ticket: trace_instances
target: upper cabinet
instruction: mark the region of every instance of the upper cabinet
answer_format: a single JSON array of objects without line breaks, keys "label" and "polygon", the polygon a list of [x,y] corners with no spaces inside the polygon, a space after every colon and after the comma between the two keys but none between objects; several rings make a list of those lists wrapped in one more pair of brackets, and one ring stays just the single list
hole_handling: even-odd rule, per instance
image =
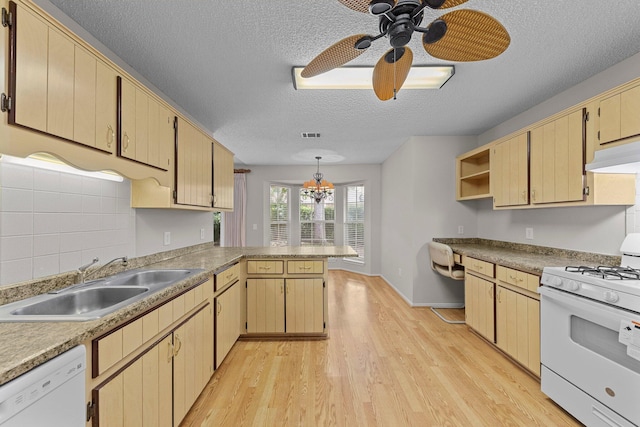
[{"label": "upper cabinet", "polygon": [[457,179],[456,200],[466,200],[491,197],[490,186],[490,149],[485,146],[459,156],[456,159],[456,173]]},{"label": "upper cabinet", "polygon": [[10,7],[14,16],[12,54],[10,64],[10,97],[13,105],[9,113],[9,123],[21,126],[111,153],[115,148],[116,108],[116,74],[114,70],[63,33],[23,6],[11,2]]},{"label": "upper cabinet", "polygon": [[[8,1],[9,16],[0,38],[0,58],[7,58],[7,92],[2,94],[3,113],[7,113],[7,121],[0,121],[0,153],[21,157],[40,152],[47,152],[76,167],[87,170],[112,170],[130,179],[132,188],[132,207],[229,211],[233,209],[233,154],[164,99],[58,21],[30,0]],[[5,70],[4,62],[0,59],[0,69]]]},{"label": "upper cabinet", "polygon": [[582,108],[540,126],[533,128],[531,132],[531,204],[537,204],[582,201],[584,197],[584,187],[585,131],[586,109]]},{"label": "upper cabinet", "polygon": [[529,163],[528,159],[529,147],[529,133],[526,132],[497,144],[492,149],[491,176],[491,180],[493,188],[494,206],[499,207],[525,205],[529,204]]},{"label": "upper cabinet", "polygon": [[600,145],[610,143],[634,136],[640,135],[640,85],[637,85],[600,100],[598,109],[599,119],[598,141]]},{"label": "upper cabinet", "polygon": [[213,207],[226,210],[233,210],[234,200],[234,176],[233,155],[234,154],[218,143],[214,141],[213,152]]},{"label": "upper cabinet", "polygon": [[149,94],[145,90],[126,78],[118,77],[117,82],[120,120],[118,134],[118,154],[122,157],[161,169],[168,170],[170,163],[170,156],[175,136],[174,126],[175,116],[170,113],[169,109]]}]

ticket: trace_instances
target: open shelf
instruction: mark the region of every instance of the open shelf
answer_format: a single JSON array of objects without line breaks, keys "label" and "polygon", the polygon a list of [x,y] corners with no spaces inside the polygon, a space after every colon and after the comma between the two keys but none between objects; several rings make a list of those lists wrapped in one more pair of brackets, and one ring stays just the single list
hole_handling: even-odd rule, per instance
[{"label": "open shelf", "polygon": [[459,156],[456,160],[457,183],[456,200],[467,200],[491,197],[490,182],[490,150],[486,145],[477,149]]}]

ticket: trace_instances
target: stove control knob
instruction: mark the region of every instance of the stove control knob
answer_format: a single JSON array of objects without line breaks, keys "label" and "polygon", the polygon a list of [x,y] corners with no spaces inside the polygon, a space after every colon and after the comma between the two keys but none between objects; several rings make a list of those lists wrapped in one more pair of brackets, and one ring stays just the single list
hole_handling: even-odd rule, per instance
[{"label": "stove control knob", "polygon": [[562,278],[555,276],[551,276],[548,281],[549,285],[556,287],[563,287],[563,282]]},{"label": "stove control knob", "polygon": [[573,280],[569,280],[566,284],[567,289],[571,291],[577,291],[579,288],[580,290],[580,284],[577,282]]},{"label": "stove control knob", "polygon": [[607,302],[614,303],[618,301],[619,299],[619,297],[617,293],[612,291],[608,291],[604,292],[604,300]]}]

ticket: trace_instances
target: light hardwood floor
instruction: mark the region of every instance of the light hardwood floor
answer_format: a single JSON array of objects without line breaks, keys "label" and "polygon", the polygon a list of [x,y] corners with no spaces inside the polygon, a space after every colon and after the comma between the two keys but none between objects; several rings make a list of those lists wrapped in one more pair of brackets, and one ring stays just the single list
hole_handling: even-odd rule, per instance
[{"label": "light hardwood floor", "polygon": [[330,339],[319,341],[241,341],[237,342],[184,421],[183,426],[450,426],[582,426],[541,392],[539,383],[463,325],[450,325],[441,321],[427,308],[411,308],[381,279],[340,271],[331,271],[329,285]]}]

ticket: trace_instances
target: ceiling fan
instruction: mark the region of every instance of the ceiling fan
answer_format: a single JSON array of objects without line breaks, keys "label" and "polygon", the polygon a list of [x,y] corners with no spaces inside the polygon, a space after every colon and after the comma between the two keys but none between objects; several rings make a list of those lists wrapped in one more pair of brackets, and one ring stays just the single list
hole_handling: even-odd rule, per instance
[{"label": "ceiling fan", "polygon": [[413,61],[413,53],[407,45],[415,31],[422,33],[422,44],[427,53],[436,58],[451,61],[469,62],[494,58],[506,50],[510,42],[509,34],[503,26],[494,18],[482,12],[466,9],[461,9],[444,14],[424,27],[420,26],[424,16],[424,9],[447,9],[467,2],[467,0],[338,0],[344,5],[356,11],[373,15],[379,17],[379,34],[374,36],[366,34],[357,34],[341,40],[323,51],[310,62],[301,72],[302,78],[309,78],[341,66],[354,59],[366,51],[374,41],[383,37],[388,37],[391,48],[378,61],[373,72],[373,89],[380,100],[387,100],[395,97],[405,81]]}]

